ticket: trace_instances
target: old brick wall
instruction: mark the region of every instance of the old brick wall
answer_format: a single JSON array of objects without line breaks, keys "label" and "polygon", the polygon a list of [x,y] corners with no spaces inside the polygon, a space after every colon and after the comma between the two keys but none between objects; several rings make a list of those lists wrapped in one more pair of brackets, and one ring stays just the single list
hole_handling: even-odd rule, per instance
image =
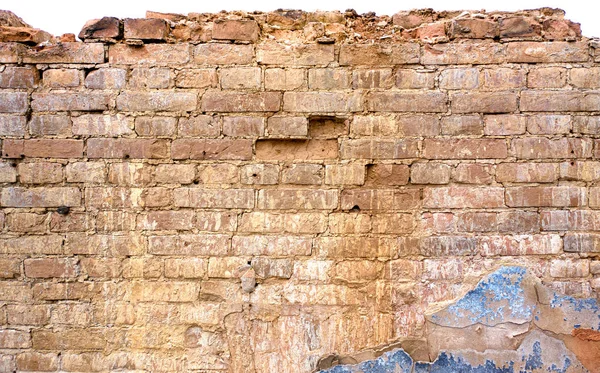
[{"label": "old brick wall", "polygon": [[149,12],[147,20],[104,18],[87,24],[76,43],[68,34],[59,39],[17,23],[0,25],[0,48],[0,371],[102,372],[112,370],[160,372],[312,372],[321,357],[331,354],[349,355],[370,347],[404,341],[406,350],[423,342],[425,313],[460,296],[486,274],[503,264],[525,266],[550,287],[572,296],[598,297],[600,270],[600,49],[558,10],[542,9],[515,13],[494,13],[413,11],[386,16],[294,11],[175,15]]}]

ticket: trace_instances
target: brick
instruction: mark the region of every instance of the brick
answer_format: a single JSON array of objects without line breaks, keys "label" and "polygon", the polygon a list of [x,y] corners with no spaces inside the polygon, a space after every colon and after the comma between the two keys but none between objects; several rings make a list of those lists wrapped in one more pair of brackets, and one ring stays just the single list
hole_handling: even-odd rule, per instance
[{"label": "brick", "polygon": [[101,93],[61,92],[54,92],[50,93],[32,93],[32,100],[31,107],[33,111],[41,112],[50,111],[101,111],[108,110],[111,99],[111,95],[107,93]]},{"label": "brick", "polygon": [[600,215],[597,211],[589,210],[550,210],[550,211],[541,211],[541,226],[543,230],[552,231],[596,231],[600,226]]},{"label": "brick", "polygon": [[77,351],[96,350],[103,350],[106,345],[106,337],[103,330],[98,328],[87,328],[85,329],[71,329],[60,331],[43,330],[43,329],[32,331],[32,336],[33,348],[36,350],[73,350]]},{"label": "brick", "polygon": [[184,64],[190,61],[190,46],[187,44],[145,44],[142,46],[131,46],[124,44],[115,44],[109,46],[108,57],[109,65],[155,65],[170,66],[180,64]]},{"label": "brick", "polygon": [[78,188],[68,187],[62,187],[46,188],[42,187],[36,188],[30,188],[13,187],[1,189],[1,193],[0,204],[4,207],[48,207],[71,206],[80,206],[81,202],[81,192]]},{"label": "brick", "polygon": [[14,278],[20,276],[21,272],[20,268],[21,264],[21,260],[17,259],[9,259],[5,258],[0,260],[0,278],[5,279],[9,279]]},{"label": "brick", "polygon": [[268,65],[280,65],[296,67],[299,66],[315,66],[326,65],[334,61],[334,46],[322,44],[301,44],[287,45],[269,42],[257,45],[256,55],[256,59],[259,64]]},{"label": "brick", "polygon": [[289,259],[275,259],[259,257],[252,260],[252,266],[256,273],[257,277],[262,278],[275,278],[288,279],[292,276],[294,268],[294,262]]},{"label": "brick", "polygon": [[123,262],[123,269],[122,276],[128,279],[141,278],[148,279],[153,278],[157,278],[162,276],[162,260],[155,258],[126,258]]},{"label": "brick", "polygon": [[112,138],[105,139],[99,138],[92,138],[87,140],[87,156],[92,159],[103,158],[120,158],[143,159],[153,159],[166,158],[168,155],[168,141],[157,139]]},{"label": "brick", "polygon": [[350,234],[367,233],[371,231],[371,223],[372,219],[370,214],[364,214],[351,212],[349,213],[335,213],[329,214],[329,231],[334,234]]},{"label": "brick", "polygon": [[440,134],[440,121],[437,116],[429,115],[402,115],[395,118],[398,126],[398,135],[402,137],[427,136],[435,136]]},{"label": "brick", "polygon": [[418,244],[418,249],[421,254],[428,257],[464,256],[473,255],[477,252],[477,242],[475,237],[449,236],[434,236],[432,237],[428,237],[422,238]]},{"label": "brick", "polygon": [[203,278],[207,275],[208,260],[196,258],[187,258],[183,259],[165,259],[165,277],[170,278],[177,278],[194,279]]},{"label": "brick", "polygon": [[564,252],[587,253],[593,253],[600,252],[600,235],[592,233],[567,233],[564,238]]},{"label": "brick", "polygon": [[558,165],[551,163],[502,163],[497,165],[496,172],[496,181],[501,182],[528,183],[532,183],[536,182],[541,183],[555,182],[558,177]]},{"label": "brick", "polygon": [[29,133],[34,136],[44,136],[48,135],[67,136],[71,135],[71,127],[72,125],[70,117],[65,115],[32,115],[28,125],[29,125]]},{"label": "brick", "polygon": [[434,281],[439,280],[453,280],[463,278],[463,261],[455,259],[443,260],[432,260],[428,259],[423,262],[423,279]]},{"label": "brick", "polygon": [[323,166],[316,164],[292,164],[281,171],[281,182],[285,184],[290,184],[309,185],[313,184],[320,185],[323,181]]},{"label": "brick", "polygon": [[[16,167],[8,163],[0,162],[0,183],[12,183],[17,181],[17,172]],[[0,226],[1,228],[1,223]]]},{"label": "brick", "polygon": [[587,193],[586,188],[565,186],[532,186],[530,187],[515,187],[506,189],[506,204],[510,207],[572,207],[585,206],[587,199]]},{"label": "brick", "polygon": [[531,88],[561,88],[566,85],[567,75],[567,69],[560,67],[539,67],[541,68],[531,69],[529,72],[527,78],[527,86]]},{"label": "brick", "polygon": [[71,233],[67,234],[66,243],[67,247],[66,252],[72,255],[101,255],[104,257],[116,257],[139,256],[146,252],[146,237],[133,234],[118,235],[112,234],[99,234],[91,235]]},{"label": "brick", "polygon": [[153,169],[146,164],[142,163],[126,162],[120,163],[113,163],[108,166],[108,183],[123,185],[140,186],[147,185],[151,183]]},{"label": "brick", "polygon": [[153,137],[171,137],[176,134],[177,126],[177,118],[169,117],[142,117],[135,117],[135,131],[138,136]]},{"label": "brick", "polygon": [[487,90],[503,90],[520,88],[525,86],[526,82],[526,72],[520,69],[502,68],[495,68],[493,69],[486,69],[482,70],[480,77],[481,88]]},{"label": "brick", "polygon": [[298,209],[302,210],[306,209],[325,210],[335,209],[338,205],[339,193],[337,190],[319,190],[297,189],[287,189],[275,190],[268,189],[264,190],[259,190],[257,207],[260,209],[270,210],[277,209]]},{"label": "brick", "polygon": [[254,208],[254,190],[250,189],[225,189],[221,190],[217,189],[185,188],[179,188],[174,191],[174,198],[175,206],[182,207],[209,208]]},{"label": "brick", "polygon": [[401,189],[397,190],[375,189],[363,189],[359,190],[347,189],[342,192],[341,199],[341,210],[356,210],[358,206],[358,210],[410,210],[418,208],[421,204],[420,199],[421,191],[418,189]]},{"label": "brick", "polygon": [[440,75],[440,79],[439,84],[440,88],[452,90],[473,89],[477,88],[479,85],[479,70],[474,68],[469,68],[467,69],[447,69],[442,71]]},{"label": "brick", "polygon": [[4,115],[0,115],[0,136],[5,137],[14,137],[21,138],[25,137],[27,130],[27,122],[26,117],[22,116]]},{"label": "brick", "polygon": [[104,163],[87,161],[89,162],[72,162],[66,165],[65,170],[66,178],[67,182],[86,183],[101,183],[105,182],[106,176],[106,169]]},{"label": "brick", "polygon": [[208,68],[204,69],[183,69],[176,72],[175,82],[175,86],[179,88],[213,88],[217,87],[218,80],[217,77],[216,69],[212,68]]},{"label": "brick", "polygon": [[433,89],[435,85],[436,73],[432,71],[425,71],[410,69],[399,69],[396,74],[395,79],[395,86],[400,89],[423,89],[421,88]]},{"label": "brick", "polygon": [[278,183],[279,175],[279,166],[272,164],[252,164],[250,165],[246,165],[241,168],[241,183],[244,184],[269,185],[273,185]]},{"label": "brick", "polygon": [[509,115],[488,115],[484,117],[484,134],[491,136],[503,136],[524,134],[526,130],[526,117],[517,115]]},{"label": "brick", "polygon": [[72,118],[73,126],[72,130],[74,135],[95,136],[110,136],[115,137],[123,135],[128,135],[133,133],[133,118],[125,116],[121,114],[112,115],[92,114],[86,114]]},{"label": "brick", "polygon": [[550,276],[555,277],[566,277],[570,278],[583,277],[587,277],[590,272],[590,264],[589,260],[563,259],[558,259],[556,260],[552,260],[550,264]]},{"label": "brick", "polygon": [[85,198],[86,206],[89,207],[99,209],[118,209],[125,208],[140,207],[141,201],[140,202],[141,189],[137,189],[117,187],[86,187],[85,192]]},{"label": "brick", "polygon": [[76,87],[81,84],[80,71],[73,69],[50,69],[43,72],[43,78],[44,86],[52,88],[63,88]]},{"label": "brick", "polygon": [[146,18],[142,19],[135,19],[127,18],[123,20],[124,28],[124,35],[125,39],[157,40],[165,40],[169,33],[169,27],[164,19],[150,19]]},{"label": "brick", "polygon": [[33,285],[33,293],[36,300],[86,300],[90,301],[98,294],[98,287],[94,288],[93,284],[88,282],[80,283],[62,283],[43,282]]},{"label": "brick", "polygon": [[417,140],[380,140],[361,139],[357,140],[343,140],[341,147],[341,159],[392,159],[417,158],[419,153]]},{"label": "brick", "polygon": [[332,277],[337,280],[352,283],[361,283],[374,280],[379,277],[382,269],[381,263],[364,260],[362,261],[342,261],[335,264],[333,268]]},{"label": "brick", "polygon": [[448,184],[450,180],[451,168],[448,164],[432,163],[415,163],[411,165],[411,172],[410,179],[412,184]]},{"label": "brick", "polygon": [[255,147],[256,160],[292,160],[296,161],[311,160],[334,159],[338,157],[338,144],[337,140],[284,140],[265,140],[257,141]]},{"label": "brick", "polygon": [[135,89],[161,89],[170,88],[173,83],[173,77],[169,68],[153,67],[155,68],[136,68],[132,69],[128,82],[128,87]]},{"label": "brick", "polygon": [[7,158],[20,158],[24,157],[43,158],[81,158],[83,155],[83,141],[79,140],[45,139],[36,140],[33,139],[29,140],[5,140],[3,143],[3,156]]},{"label": "brick", "polygon": [[518,232],[516,233],[527,232],[539,232],[540,228],[540,219],[537,212],[525,211],[508,211],[504,212],[500,212],[497,217],[498,225],[498,231],[511,233]]},{"label": "brick", "polygon": [[48,214],[22,213],[14,213],[7,216],[6,225],[9,231],[16,232],[27,232],[31,233],[36,232],[45,232],[48,227]]},{"label": "brick", "polygon": [[41,162],[39,163],[20,163],[17,168],[19,175],[19,181],[23,184],[35,184],[58,183],[63,181],[63,169],[61,164]]},{"label": "brick", "polygon": [[329,165],[325,165],[325,184],[330,185],[364,185],[366,174],[366,168],[363,164],[353,163],[347,163],[349,164]]},{"label": "brick", "polygon": [[220,134],[221,130],[218,118],[219,117],[207,115],[194,115],[196,116],[184,117],[180,117],[179,120],[178,137],[216,137]]},{"label": "brick", "polygon": [[457,19],[453,21],[450,27],[450,38],[459,38],[480,39],[493,38],[499,36],[499,26],[497,22],[485,19],[466,18],[462,19]]},{"label": "brick", "polygon": [[159,91],[143,92],[123,91],[117,98],[116,104],[118,110],[125,111],[151,111],[155,112],[168,111],[191,111],[196,110],[198,98],[196,92],[182,91]]},{"label": "brick", "polygon": [[600,105],[600,93],[595,91],[589,92],[565,91],[538,91],[530,90],[522,92],[521,96],[520,105],[522,111],[541,112],[578,112],[595,111]]},{"label": "brick", "polygon": [[98,43],[66,42],[45,47],[39,50],[27,48],[21,50],[22,62],[28,64],[42,64],[40,63],[57,64],[61,63],[70,64],[97,64],[105,62],[104,44]]},{"label": "brick", "polygon": [[239,181],[239,169],[237,165],[221,163],[222,164],[209,164],[199,165],[198,170],[198,181],[203,184],[237,184]]},{"label": "brick", "polygon": [[456,116],[442,117],[441,122],[441,135],[479,135],[483,134],[483,124],[480,116],[476,115],[464,115],[462,116]]},{"label": "brick", "polygon": [[323,213],[308,212],[306,213],[276,213],[257,211],[246,213],[241,215],[238,232],[259,233],[294,233],[298,234],[307,233],[322,233],[326,231],[327,227],[327,215]]},{"label": "brick", "polygon": [[358,136],[392,136],[398,134],[398,125],[395,116],[385,115],[387,116],[374,115],[364,116],[355,115],[351,123],[350,130],[351,135]]},{"label": "brick", "polygon": [[517,110],[517,97],[515,93],[509,92],[491,92],[487,93],[481,92],[469,92],[465,93],[456,93],[451,96],[451,108],[454,113],[502,113],[513,112]]},{"label": "brick", "polygon": [[575,87],[580,88],[600,88],[600,68],[596,67],[590,67],[588,68],[573,68],[569,70],[570,83]]},{"label": "brick", "polygon": [[399,65],[419,63],[420,48],[417,43],[404,43],[400,44],[387,45],[367,44],[343,44],[341,47],[339,60],[341,65],[367,65],[371,66],[380,65]]},{"label": "brick", "polygon": [[381,234],[407,234],[413,232],[415,225],[415,220],[413,214],[377,214],[373,216],[372,223],[372,229],[374,233]]},{"label": "brick", "polygon": [[27,93],[23,92],[0,92],[0,113],[16,113],[25,114],[27,111],[29,106],[28,101]]},{"label": "brick", "polygon": [[172,236],[149,236],[148,252],[154,255],[165,255],[170,256],[174,255],[183,256],[192,256],[196,257],[203,256],[225,256],[229,253],[231,245],[230,237],[226,235],[206,234],[202,235],[186,234],[180,234]]},{"label": "brick", "polygon": [[135,229],[135,222],[136,214],[132,212],[118,211],[104,211],[98,213],[96,217],[96,230],[99,232],[120,232],[131,231]]},{"label": "brick", "polygon": [[377,112],[447,112],[447,98],[446,94],[439,92],[433,92],[415,93],[407,91],[405,92],[372,92],[367,95],[367,110]]},{"label": "brick", "polygon": [[311,255],[312,249],[312,239],[310,238],[291,236],[234,236],[232,239],[232,253],[236,255],[243,255],[254,256],[258,255],[279,256],[307,256]]},{"label": "brick", "polygon": [[423,192],[423,205],[427,208],[498,208],[504,206],[504,188],[498,187],[480,187],[458,186],[450,187],[426,188]]},{"label": "brick", "polygon": [[31,348],[32,345],[31,338],[29,331],[25,331],[9,329],[2,329],[0,332],[0,348],[5,349],[24,349]]},{"label": "brick", "polygon": [[202,97],[201,110],[211,112],[274,112],[280,110],[281,100],[281,94],[277,92],[261,92],[253,93],[233,92],[207,91]]},{"label": "brick", "polygon": [[593,161],[577,161],[575,162],[564,162],[560,164],[560,178],[568,180],[578,180],[588,182],[592,182],[600,180],[600,163]]},{"label": "brick", "polygon": [[12,325],[46,325],[50,320],[50,309],[49,305],[7,305],[7,315],[8,323]]},{"label": "brick", "polygon": [[423,143],[423,157],[429,159],[491,159],[496,158],[500,159],[508,157],[508,151],[505,140],[495,139],[425,139]]},{"label": "brick", "polygon": [[526,117],[527,123],[527,131],[531,134],[547,134],[551,135],[556,134],[567,134],[571,132],[571,117],[566,115],[534,115]]},{"label": "brick", "polygon": [[592,153],[592,144],[588,139],[576,138],[568,138],[550,139],[543,137],[525,137],[523,138],[516,138],[511,140],[511,155],[521,159],[546,159],[569,158],[590,158]]},{"label": "brick", "polygon": [[484,257],[491,256],[512,256],[560,254],[562,247],[562,241],[560,236],[556,235],[512,235],[510,236],[487,236],[481,237],[479,242],[481,253]]},{"label": "brick", "polygon": [[588,45],[584,42],[555,42],[512,42],[507,44],[506,54],[507,56],[507,62],[522,63],[549,63],[572,62],[583,62],[588,61]]},{"label": "brick", "polygon": [[213,27],[212,38],[218,40],[254,41],[258,39],[260,32],[260,30],[257,22],[253,20],[229,20],[222,19],[218,20],[215,20]]},{"label": "brick", "polygon": [[284,103],[283,107],[284,111],[295,112],[319,112],[323,113],[336,112],[355,112],[363,110],[362,96],[357,93],[323,92],[284,92],[283,99]]},{"label": "brick", "polygon": [[126,79],[126,75],[127,71],[123,69],[115,68],[102,68],[100,69],[91,71],[86,75],[84,83],[86,88],[93,89],[121,89],[125,87]]},{"label": "brick", "polygon": [[457,222],[457,230],[460,232],[492,232],[497,230],[497,213],[475,212],[467,212],[459,215]]},{"label": "brick", "polygon": [[270,68],[265,70],[265,74],[264,78],[265,84],[265,89],[270,90],[278,90],[289,91],[304,87],[307,85],[306,73],[304,69],[293,69]]},{"label": "brick", "polygon": [[308,85],[310,89],[319,90],[329,90],[346,89],[350,88],[351,82],[351,73],[343,68],[323,68],[319,69],[310,69],[308,72]]},{"label": "brick", "polygon": [[52,310],[51,323],[56,325],[77,326],[86,326],[91,323],[92,313],[92,306],[88,304],[57,304]]},{"label": "brick", "polygon": [[396,240],[385,238],[365,237],[345,236],[343,237],[317,237],[314,242],[314,247],[317,257],[322,258],[341,258],[345,259],[354,258],[392,258],[398,250],[398,246]]},{"label": "brick", "polygon": [[364,69],[354,70],[352,73],[352,89],[368,89],[377,88],[390,89],[394,84],[394,78],[392,74],[392,70],[388,68],[389,69]]},{"label": "brick", "polygon": [[480,64],[497,64],[505,62],[506,58],[506,45],[504,44],[489,42],[471,42],[467,43],[455,43],[428,45],[424,46],[423,53],[421,59],[421,63],[425,65],[446,65],[469,64],[479,65]]},{"label": "brick", "polygon": [[217,232],[222,231],[231,232],[236,230],[237,224],[237,214],[234,212],[208,212],[200,211],[196,213],[195,223],[195,227],[201,231]]},{"label": "brick", "polygon": [[222,131],[225,136],[238,137],[254,137],[263,136],[265,131],[265,118],[260,117],[240,116],[227,116],[223,118],[223,129]]},{"label": "brick", "polygon": [[295,117],[273,116],[267,119],[267,132],[270,137],[289,136],[295,136],[304,137],[308,135],[308,129],[309,123],[307,117]]},{"label": "brick", "polygon": [[177,160],[184,159],[228,160],[247,160],[252,158],[252,140],[242,139],[178,139],[172,142],[171,153],[172,158]]},{"label": "brick", "polygon": [[70,278],[75,277],[77,273],[76,263],[77,262],[71,259],[53,258],[41,258],[37,259],[27,259],[24,261],[25,275],[31,278]]},{"label": "brick", "polygon": [[6,66],[0,74],[0,88],[11,88],[15,89],[24,88],[33,88],[37,87],[39,79],[39,73],[37,69],[33,66],[25,67],[20,67]]},{"label": "brick", "polygon": [[195,169],[194,165],[188,164],[162,164],[155,167],[153,178],[157,183],[162,184],[170,184],[174,183],[185,184],[191,184],[195,177]]},{"label": "brick", "polygon": [[409,166],[400,164],[372,164],[367,166],[367,172],[365,184],[374,186],[385,185],[390,185],[399,186],[408,184],[410,174],[410,170]]},{"label": "brick", "polygon": [[253,45],[226,44],[214,43],[210,43],[206,44],[200,44],[193,47],[193,62],[202,65],[243,65],[252,63],[254,55],[254,49]]},{"label": "brick", "polygon": [[261,87],[262,77],[262,72],[260,67],[238,67],[236,68],[225,68],[219,69],[220,84],[222,89],[258,89]]},{"label": "brick", "polygon": [[500,38],[533,38],[541,36],[541,25],[537,21],[530,17],[514,16],[510,16],[500,20]]}]

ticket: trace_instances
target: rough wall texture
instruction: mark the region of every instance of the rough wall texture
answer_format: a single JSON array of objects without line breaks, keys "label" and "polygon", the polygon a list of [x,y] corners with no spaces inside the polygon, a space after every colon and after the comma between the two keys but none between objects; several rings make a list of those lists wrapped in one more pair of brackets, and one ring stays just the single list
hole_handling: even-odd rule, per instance
[{"label": "rough wall texture", "polygon": [[[438,351],[459,347],[453,338],[426,339],[438,325],[425,318],[473,288],[482,277],[502,265],[520,265],[549,287],[569,296],[597,298],[600,281],[600,52],[599,42],[581,37],[578,25],[564,19],[561,10],[542,9],[516,13],[493,13],[413,11],[385,17],[347,13],[305,13],[298,11],[174,15],[149,12],[146,19],[105,18],[87,23],[76,42],[73,34],[55,38],[12,17],[0,17],[0,277],[0,371],[104,372],[114,370],[161,372],[310,372],[338,362],[354,362],[376,357],[366,349],[399,343],[416,360],[435,359]],[[581,336],[567,346],[590,371],[598,367],[596,329],[589,328],[583,337],[568,328],[557,330],[548,322],[535,324],[531,344],[497,342],[508,349],[528,348],[552,334]],[[466,327],[486,326],[454,324],[457,335]]]}]

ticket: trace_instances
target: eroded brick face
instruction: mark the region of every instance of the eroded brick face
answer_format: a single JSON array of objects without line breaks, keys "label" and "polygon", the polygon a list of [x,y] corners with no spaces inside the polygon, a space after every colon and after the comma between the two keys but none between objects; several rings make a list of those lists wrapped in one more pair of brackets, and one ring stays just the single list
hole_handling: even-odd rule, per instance
[{"label": "eroded brick face", "polygon": [[117,370],[148,372],[313,372],[320,357],[334,352],[344,355],[405,338],[417,340],[424,335],[424,314],[439,303],[454,299],[499,263],[529,267],[545,282],[564,287],[569,295],[598,297],[600,282],[600,47],[587,39],[558,10],[531,10],[528,16],[467,15],[455,19],[447,13],[415,12],[373,19],[352,13],[291,11],[178,15],[149,12],[146,19],[105,18],[89,22],[80,35],[86,41],[55,43],[35,48],[0,37],[0,371],[43,371],[98,372]]}]

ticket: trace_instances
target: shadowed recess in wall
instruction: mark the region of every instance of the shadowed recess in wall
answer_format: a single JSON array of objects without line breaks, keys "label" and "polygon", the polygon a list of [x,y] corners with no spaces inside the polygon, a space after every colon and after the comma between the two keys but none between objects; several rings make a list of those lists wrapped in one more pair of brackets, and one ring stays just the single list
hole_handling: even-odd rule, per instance
[{"label": "shadowed recess in wall", "polygon": [[550,372],[599,372],[600,350],[600,310],[596,299],[579,299],[558,294],[544,286],[537,278],[521,267],[502,267],[479,282],[476,287],[454,303],[439,311],[427,316],[426,338],[430,362],[416,361],[402,347],[385,352],[379,357],[354,364],[338,365],[319,371],[323,373],[412,373],[472,372],[483,373]]}]

